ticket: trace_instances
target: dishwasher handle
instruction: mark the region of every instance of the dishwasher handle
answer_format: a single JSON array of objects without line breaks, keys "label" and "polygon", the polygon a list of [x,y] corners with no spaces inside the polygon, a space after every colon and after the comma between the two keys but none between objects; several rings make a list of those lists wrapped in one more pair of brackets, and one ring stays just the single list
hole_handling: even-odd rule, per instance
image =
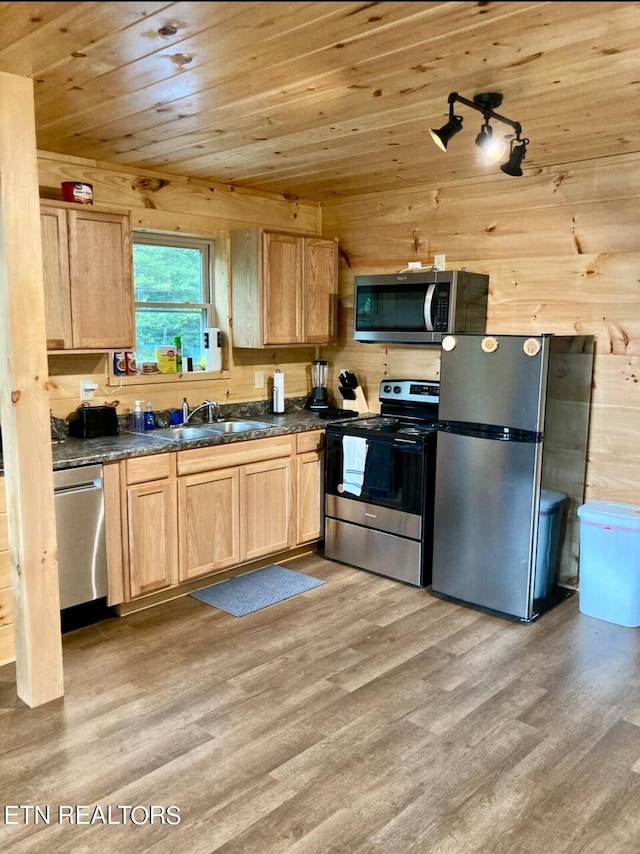
[{"label": "dishwasher handle", "polygon": [[55,494],[60,494],[81,489],[101,489],[103,482],[103,468],[101,464],[92,464],[85,466],[79,466],[66,469],[55,470],[53,473],[53,485]]},{"label": "dishwasher handle", "polygon": [[71,493],[77,493],[102,489],[102,480],[96,480],[79,484],[72,484],[54,487],[54,495],[61,495]]}]

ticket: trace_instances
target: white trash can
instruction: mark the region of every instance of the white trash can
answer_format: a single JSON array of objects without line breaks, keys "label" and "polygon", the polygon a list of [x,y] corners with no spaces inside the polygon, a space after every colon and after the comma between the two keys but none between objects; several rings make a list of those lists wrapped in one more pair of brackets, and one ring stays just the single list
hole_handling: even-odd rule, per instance
[{"label": "white trash can", "polygon": [[640,506],[606,501],[592,501],[580,506],[577,512],[580,519],[579,606],[580,611],[586,615],[627,627],[640,627]]}]

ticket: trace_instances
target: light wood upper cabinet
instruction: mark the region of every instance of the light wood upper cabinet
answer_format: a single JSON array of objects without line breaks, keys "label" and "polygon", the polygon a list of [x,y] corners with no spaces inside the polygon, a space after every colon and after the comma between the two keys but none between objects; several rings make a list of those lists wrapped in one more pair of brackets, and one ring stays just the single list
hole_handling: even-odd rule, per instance
[{"label": "light wood upper cabinet", "polygon": [[303,299],[302,312],[303,340],[309,343],[322,344],[330,342],[335,337],[337,287],[338,277],[338,245],[335,241],[312,237],[302,237],[302,266],[303,280],[302,293]]},{"label": "light wood upper cabinet", "polygon": [[233,308],[233,340],[236,347],[256,348],[299,345],[315,345],[328,343],[334,338],[338,248],[336,241],[316,237],[266,231],[262,229],[246,229],[231,233],[232,298]]},{"label": "light wood upper cabinet", "polygon": [[42,237],[47,345],[47,349],[71,349],[73,346],[71,320],[71,296],[69,274],[67,211],[62,209],[41,208],[41,231]]},{"label": "light wood upper cabinet", "polygon": [[86,210],[41,206],[41,219],[48,349],[101,350],[115,349],[120,350],[133,349],[135,339],[132,276],[130,219],[127,215]]}]

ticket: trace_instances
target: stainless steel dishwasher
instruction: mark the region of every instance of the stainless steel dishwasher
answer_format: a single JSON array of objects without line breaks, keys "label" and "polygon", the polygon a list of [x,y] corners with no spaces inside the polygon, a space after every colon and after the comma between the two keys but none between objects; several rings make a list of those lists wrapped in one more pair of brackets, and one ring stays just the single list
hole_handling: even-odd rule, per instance
[{"label": "stainless steel dishwasher", "polygon": [[57,536],[60,597],[60,608],[64,609],[96,600],[107,596],[107,568],[105,538],[102,466],[98,464],[54,471],[54,492]]}]

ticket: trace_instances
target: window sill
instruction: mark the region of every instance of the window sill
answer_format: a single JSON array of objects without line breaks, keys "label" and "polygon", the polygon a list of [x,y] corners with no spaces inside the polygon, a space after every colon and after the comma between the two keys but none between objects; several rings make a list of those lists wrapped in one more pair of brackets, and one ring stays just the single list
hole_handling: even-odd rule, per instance
[{"label": "window sill", "polygon": [[119,376],[109,375],[107,379],[107,386],[118,388],[125,386],[144,385],[149,385],[163,383],[175,383],[186,382],[190,383],[200,381],[210,381],[213,379],[228,379],[230,376],[230,371],[224,369],[221,371],[197,371],[169,374],[162,374],[158,373],[148,374],[124,375]]}]

